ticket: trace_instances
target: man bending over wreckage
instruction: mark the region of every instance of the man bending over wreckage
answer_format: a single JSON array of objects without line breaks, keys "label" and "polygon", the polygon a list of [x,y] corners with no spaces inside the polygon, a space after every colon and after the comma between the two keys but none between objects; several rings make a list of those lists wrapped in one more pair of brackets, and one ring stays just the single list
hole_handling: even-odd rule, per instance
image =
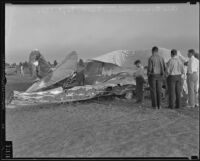
[{"label": "man bending over wreckage", "polygon": [[53,72],[50,66],[41,54],[38,49],[36,49],[32,51],[29,57],[29,63],[31,64],[33,72],[33,77],[36,78],[35,81],[39,81],[40,80],[44,77],[48,75],[48,74]]}]

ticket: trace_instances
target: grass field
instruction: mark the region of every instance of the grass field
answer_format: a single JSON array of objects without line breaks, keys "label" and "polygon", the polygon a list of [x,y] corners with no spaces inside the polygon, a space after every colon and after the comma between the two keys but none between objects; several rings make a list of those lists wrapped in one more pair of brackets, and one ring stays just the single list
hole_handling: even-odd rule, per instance
[{"label": "grass field", "polygon": [[[184,157],[182,156],[190,157],[193,155],[199,155],[199,113],[197,109],[187,109],[184,107],[178,110],[172,110],[164,108],[160,110],[155,110],[150,107],[150,100],[146,99],[143,107],[138,107],[138,105],[133,103],[135,100],[114,99],[114,100],[84,102],[71,104],[65,104],[45,106],[20,107],[13,109],[6,109],[6,140],[13,141],[13,147],[14,157]],[[14,90],[25,91],[31,84],[31,79],[27,77],[23,78],[18,76],[13,75],[7,77],[6,95],[7,100],[10,91]]]}]

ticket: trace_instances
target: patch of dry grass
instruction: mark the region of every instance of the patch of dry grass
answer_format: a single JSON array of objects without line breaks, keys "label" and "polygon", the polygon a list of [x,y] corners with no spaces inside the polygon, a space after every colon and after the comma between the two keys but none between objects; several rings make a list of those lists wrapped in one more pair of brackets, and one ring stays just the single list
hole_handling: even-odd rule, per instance
[{"label": "patch of dry grass", "polygon": [[[68,104],[35,106],[29,107],[23,107],[12,109],[6,109],[6,139],[13,141],[13,147],[14,157],[144,157],[142,156],[151,157],[155,156],[158,157],[172,156],[171,157],[198,155],[199,151],[198,138],[199,134],[198,119],[198,113],[195,111],[188,111],[187,109],[175,110],[165,109],[155,110],[150,107],[150,100],[146,99],[144,106],[139,108],[137,104],[133,104],[134,100],[129,100],[113,99],[115,100],[93,101],[81,102]],[[8,81],[7,90],[23,90],[31,82],[27,79],[26,83],[18,78],[14,78]]]}]

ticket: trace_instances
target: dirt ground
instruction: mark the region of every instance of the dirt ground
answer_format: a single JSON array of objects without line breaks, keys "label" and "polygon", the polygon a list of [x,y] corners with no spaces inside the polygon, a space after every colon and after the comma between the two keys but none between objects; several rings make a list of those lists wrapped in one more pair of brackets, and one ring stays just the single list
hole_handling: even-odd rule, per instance
[{"label": "dirt ground", "polygon": [[[193,154],[199,156],[199,112],[197,108],[193,109],[188,109],[184,107],[178,110],[173,110],[165,108],[158,110],[152,109],[150,99],[145,99],[145,104],[141,107],[134,103],[135,100],[114,99],[114,100],[94,101],[55,105],[49,105],[26,107],[20,107],[13,109],[6,109],[6,140],[13,141],[13,147],[14,157],[185,157],[191,157]],[[31,85],[31,79],[27,77],[23,78],[16,76],[7,76],[6,97],[7,99],[11,90],[19,90],[23,91]]]}]

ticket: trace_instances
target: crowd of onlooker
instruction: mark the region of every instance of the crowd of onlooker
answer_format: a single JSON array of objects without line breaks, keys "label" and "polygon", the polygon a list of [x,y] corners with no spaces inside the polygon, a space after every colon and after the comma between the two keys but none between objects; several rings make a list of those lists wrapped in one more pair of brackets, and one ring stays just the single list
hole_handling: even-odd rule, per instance
[{"label": "crowd of onlooker", "polygon": [[167,91],[168,97],[168,108],[181,108],[182,104],[181,98],[186,94],[187,103],[187,107],[193,108],[194,107],[199,107],[199,77],[199,54],[192,49],[188,50],[188,61],[183,61],[180,57],[175,49],[171,49],[171,56],[170,60],[166,63],[161,55],[158,55],[159,51],[158,47],[152,47],[152,54],[148,60],[147,72],[145,73],[145,70],[140,60],[136,60],[135,63],[137,70],[134,74],[134,76],[136,79],[136,93],[137,99],[136,103],[143,103],[143,89],[145,81],[145,75],[147,73],[149,88],[150,86],[150,93],[152,105],[153,108],[160,109],[161,107],[161,100],[162,102],[161,96],[163,84],[164,84]]}]

